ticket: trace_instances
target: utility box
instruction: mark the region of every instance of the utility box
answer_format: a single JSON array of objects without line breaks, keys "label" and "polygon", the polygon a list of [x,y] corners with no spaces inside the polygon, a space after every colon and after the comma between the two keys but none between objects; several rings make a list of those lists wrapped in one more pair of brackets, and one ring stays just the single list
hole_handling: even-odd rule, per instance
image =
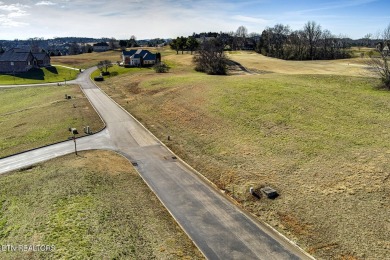
[{"label": "utility box", "polygon": [[267,186],[260,189],[269,199],[274,199],[279,196],[279,195],[276,190],[270,187]]},{"label": "utility box", "polygon": [[87,134],[91,134],[91,131],[89,126],[85,126],[87,127],[84,127],[84,133]]}]

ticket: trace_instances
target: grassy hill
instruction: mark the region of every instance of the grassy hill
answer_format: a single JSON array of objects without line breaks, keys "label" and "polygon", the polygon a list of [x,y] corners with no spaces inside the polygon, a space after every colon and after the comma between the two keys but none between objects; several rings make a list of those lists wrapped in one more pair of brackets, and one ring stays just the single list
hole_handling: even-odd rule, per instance
[{"label": "grassy hill", "polygon": [[[0,133],[0,157],[2,157],[52,143],[66,140],[69,136],[68,127],[75,127],[80,130],[80,136],[84,134],[82,130],[84,126],[90,125],[91,130],[95,132],[103,128],[103,123],[78,86],[72,85],[62,86],[27,87],[11,88],[0,88]],[[65,100],[65,93],[73,98]]]},{"label": "grassy hill", "polygon": [[16,75],[10,75],[0,74],[0,85],[11,85],[36,84],[43,83],[62,82],[74,79],[76,78],[79,72],[76,70],[71,69],[60,66],[54,66],[50,67],[37,69],[32,69],[27,72],[15,74]]},{"label": "grassy hill", "polygon": [[47,245],[53,250],[45,252],[20,251],[12,252],[0,251],[0,259],[204,259],[201,254],[134,170],[128,160],[112,152],[104,151],[79,152],[79,156],[69,155],[46,162],[27,169],[0,176],[0,245]]},{"label": "grassy hill", "polygon": [[[229,76],[210,76],[193,72],[190,55],[177,55],[167,50],[162,59],[174,65],[170,73],[160,74],[149,72],[123,74],[106,80],[99,85],[118,102],[145,124],[154,133],[164,141],[169,134],[172,140],[165,143],[209,179],[218,185],[259,218],[267,222],[320,259],[385,259],[390,247],[387,236],[389,232],[387,220],[390,213],[389,159],[390,147],[388,128],[390,124],[389,92],[376,90],[377,78],[369,77],[360,58],[340,61],[280,61],[249,52],[230,53],[229,57],[245,66],[252,73],[241,73]],[[263,197],[259,201],[250,196],[248,190],[252,186],[257,188],[268,185],[280,191],[281,196],[272,202]]]}]

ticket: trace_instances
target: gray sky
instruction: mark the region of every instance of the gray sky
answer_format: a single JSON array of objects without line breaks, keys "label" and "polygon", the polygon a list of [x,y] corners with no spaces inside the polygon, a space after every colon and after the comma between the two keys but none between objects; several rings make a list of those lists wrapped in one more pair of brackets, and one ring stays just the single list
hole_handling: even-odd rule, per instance
[{"label": "gray sky", "polygon": [[222,0],[185,0],[181,1],[165,0],[129,0],[125,1],[115,0],[110,1],[96,0],[46,0],[40,1],[24,0],[0,1],[0,39],[25,39],[33,37],[42,37],[47,38],[67,36],[94,37],[114,37],[118,39],[127,39],[134,34],[138,39],[155,38],[170,38],[190,35],[194,32],[217,31],[234,31],[241,25],[247,27],[249,32],[261,33],[266,26],[273,26],[277,23],[287,24],[293,29],[301,29],[307,21],[313,20],[336,35],[342,34],[354,38],[359,38],[368,33],[374,33],[386,27],[390,22],[390,0],[345,0],[333,1],[323,0],[319,1],[311,0],[294,1],[286,0],[246,0],[242,1]]}]

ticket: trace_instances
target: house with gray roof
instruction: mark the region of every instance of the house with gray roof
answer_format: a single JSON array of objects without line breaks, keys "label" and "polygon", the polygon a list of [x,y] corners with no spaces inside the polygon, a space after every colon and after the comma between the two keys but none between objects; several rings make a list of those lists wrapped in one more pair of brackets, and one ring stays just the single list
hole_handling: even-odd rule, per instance
[{"label": "house with gray roof", "polygon": [[33,53],[28,50],[16,48],[13,48],[0,55],[0,73],[18,73],[25,72],[33,68],[50,66],[50,56],[46,53]]},{"label": "house with gray roof", "polygon": [[161,61],[161,57],[160,53],[156,53],[154,54],[147,50],[141,49],[137,49],[139,50],[132,49],[134,50],[126,51],[122,51],[122,62],[124,66],[136,66],[134,67],[141,66],[152,66]]},{"label": "house with gray roof", "polygon": [[105,42],[98,42],[100,43],[93,44],[93,51],[96,52],[104,52],[109,50],[110,49],[109,44],[108,44]]},{"label": "house with gray roof", "polygon": [[36,65],[39,67],[46,67],[51,66],[51,59],[49,54],[45,52],[41,52],[39,53],[32,53],[34,57],[36,60]]}]

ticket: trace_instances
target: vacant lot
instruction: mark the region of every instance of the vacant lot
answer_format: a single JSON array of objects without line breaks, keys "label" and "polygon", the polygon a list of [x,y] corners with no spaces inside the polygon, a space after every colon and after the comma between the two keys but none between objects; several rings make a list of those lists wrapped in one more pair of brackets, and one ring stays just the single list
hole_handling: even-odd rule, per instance
[{"label": "vacant lot", "polygon": [[235,52],[227,56],[240,63],[250,71],[261,74],[268,73],[295,74],[293,75],[304,74],[336,75],[357,76],[367,76],[367,72],[365,63],[365,59],[359,58],[341,60],[319,61],[287,61],[268,57],[252,52]]},{"label": "vacant lot", "polygon": [[[83,127],[89,125],[93,131],[97,131],[103,128],[103,123],[78,86],[60,86],[31,87],[11,88],[6,88],[0,89],[0,158],[12,154],[52,143],[66,140],[70,135],[68,129],[70,127],[75,127],[80,131],[80,136],[83,135]],[[65,99],[65,94],[72,96],[72,99]]]},{"label": "vacant lot", "polygon": [[27,72],[11,75],[0,74],[0,85],[12,85],[35,84],[42,83],[61,82],[67,80],[75,79],[79,71],[57,66],[58,67],[52,66],[54,67],[50,67],[38,69],[33,69]]},{"label": "vacant lot", "polygon": [[54,245],[54,250],[50,252],[0,252],[0,259],[191,259],[203,259],[201,254],[146,185],[126,159],[112,152],[104,151],[92,151],[88,152],[80,152],[79,156],[69,155],[40,164],[35,167],[0,176],[0,245]]},{"label": "vacant lot", "polygon": [[[285,234],[319,259],[385,259],[390,249],[388,235],[390,231],[390,170],[389,165],[390,143],[390,112],[389,93],[372,88],[377,82],[376,78],[359,77],[365,73],[364,66],[351,66],[356,60],[312,62],[286,62],[268,58],[252,53],[236,53],[229,56],[255,72],[251,75],[225,76],[209,76],[193,72],[188,66],[191,60],[191,55],[172,55],[162,58],[176,65],[169,74],[135,73],[114,77],[101,84],[102,88],[139,119],[154,133],[164,141],[169,134],[172,140],[166,144],[209,179],[225,190],[238,201],[253,213]],[[272,201],[265,199],[256,200],[249,195],[248,190],[251,186],[257,188],[268,184],[279,191],[281,196]]]}]

